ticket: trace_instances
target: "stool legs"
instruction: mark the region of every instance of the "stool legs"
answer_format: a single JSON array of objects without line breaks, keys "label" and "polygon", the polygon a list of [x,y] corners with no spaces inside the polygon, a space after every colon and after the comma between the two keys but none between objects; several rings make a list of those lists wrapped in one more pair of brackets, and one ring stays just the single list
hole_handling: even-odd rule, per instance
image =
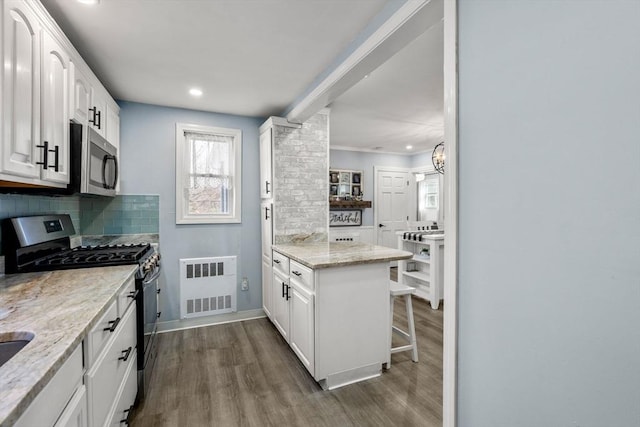
[{"label": "stool legs", "polygon": [[411,294],[407,294],[405,297],[407,313],[409,333],[410,335],[410,343],[412,347],[412,358],[413,362],[418,362],[418,357],[417,342],[416,338],[414,318],[412,306],[412,299]]},{"label": "stool legs", "polygon": [[394,296],[390,296],[390,321],[391,327],[390,342],[394,332],[404,337],[408,341],[407,345],[392,347],[391,342],[389,346],[390,350],[386,366],[388,370],[391,365],[391,354],[398,352],[412,350],[412,362],[418,362],[418,355],[417,342],[415,330],[415,323],[413,314],[411,294],[408,293],[403,295],[405,300],[406,311],[408,323],[408,331],[404,331],[393,325],[394,300]]}]

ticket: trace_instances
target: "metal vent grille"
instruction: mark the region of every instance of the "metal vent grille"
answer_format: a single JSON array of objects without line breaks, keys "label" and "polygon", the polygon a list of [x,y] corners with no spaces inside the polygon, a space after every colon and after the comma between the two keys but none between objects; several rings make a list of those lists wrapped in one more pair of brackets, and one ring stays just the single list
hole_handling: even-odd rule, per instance
[{"label": "metal vent grille", "polygon": [[189,318],[233,312],[236,311],[237,288],[236,275],[237,257],[233,256],[225,257],[180,259],[180,284],[181,318]]}]

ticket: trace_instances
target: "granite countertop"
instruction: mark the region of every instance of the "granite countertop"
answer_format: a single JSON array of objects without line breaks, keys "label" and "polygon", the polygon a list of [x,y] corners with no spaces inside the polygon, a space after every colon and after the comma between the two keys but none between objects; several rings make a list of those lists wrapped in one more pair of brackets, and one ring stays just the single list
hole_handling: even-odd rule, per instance
[{"label": "granite countertop", "polygon": [[391,248],[355,242],[326,242],[324,243],[288,244],[280,244],[272,246],[274,250],[310,268],[315,269],[327,268],[381,262],[387,262],[411,258],[413,254],[409,252]]},{"label": "granite countertop", "polygon": [[10,426],[15,422],[49,381],[105,311],[137,269],[135,265],[77,269],[47,272],[8,275],[0,277],[0,340],[21,339],[20,333],[33,333],[35,338],[0,368],[0,427]]}]

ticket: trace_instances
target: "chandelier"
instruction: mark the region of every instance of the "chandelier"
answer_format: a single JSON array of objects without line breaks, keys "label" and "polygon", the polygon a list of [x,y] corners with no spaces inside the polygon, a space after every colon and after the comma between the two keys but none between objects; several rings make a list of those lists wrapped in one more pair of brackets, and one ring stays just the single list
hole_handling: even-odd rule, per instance
[{"label": "chandelier", "polygon": [[441,174],[444,174],[445,157],[444,146],[444,141],[435,146],[432,155],[432,162],[435,170]]}]

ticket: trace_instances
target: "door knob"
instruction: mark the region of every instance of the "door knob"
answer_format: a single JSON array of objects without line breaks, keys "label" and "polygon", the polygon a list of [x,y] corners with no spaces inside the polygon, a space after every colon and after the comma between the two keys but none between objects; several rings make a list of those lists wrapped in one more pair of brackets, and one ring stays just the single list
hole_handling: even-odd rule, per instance
[{"label": "door knob", "polygon": [[386,225],[382,224],[377,225],[380,227],[378,228],[386,227],[384,226]]}]

